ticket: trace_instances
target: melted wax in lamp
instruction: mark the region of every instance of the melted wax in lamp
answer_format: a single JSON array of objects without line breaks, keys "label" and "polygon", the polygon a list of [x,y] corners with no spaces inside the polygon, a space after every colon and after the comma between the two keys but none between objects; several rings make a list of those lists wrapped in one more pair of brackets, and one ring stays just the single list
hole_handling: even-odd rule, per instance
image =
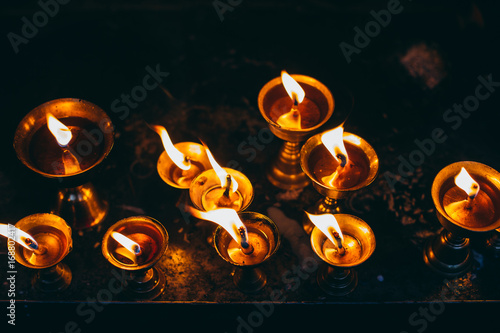
[{"label": "melted wax in lamp", "polygon": [[[471,177],[463,167],[460,172],[455,178],[455,182],[456,186],[451,187],[445,194],[443,200],[444,211],[455,221],[465,226],[472,227],[483,227],[488,226],[492,222],[495,213],[493,204],[491,199],[484,189],[482,191],[481,186],[485,187],[486,183],[478,182]],[[481,177],[474,176],[479,179]]]}]

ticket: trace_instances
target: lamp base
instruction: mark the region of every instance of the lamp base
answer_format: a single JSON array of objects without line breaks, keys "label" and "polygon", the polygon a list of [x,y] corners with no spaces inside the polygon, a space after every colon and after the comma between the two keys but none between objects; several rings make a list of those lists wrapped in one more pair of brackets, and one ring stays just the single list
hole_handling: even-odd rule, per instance
[{"label": "lamp base", "polygon": [[165,274],[159,271],[155,266],[145,271],[137,272],[131,272],[131,278],[125,282],[124,294],[129,298],[140,301],[152,300],[158,297],[164,291],[166,284],[166,279]]},{"label": "lamp base", "polygon": [[55,207],[52,212],[53,213],[63,218],[73,229],[78,230],[87,229],[95,226],[102,222],[107,215],[109,207],[108,203],[100,199],[94,186],[90,182],[77,187],[60,189],[58,193]]},{"label": "lamp base", "polygon": [[52,267],[41,269],[33,276],[32,283],[34,289],[39,292],[46,293],[51,293],[62,292],[68,288],[72,280],[72,273],[70,269],[65,263],[60,263]]},{"label": "lamp base", "polygon": [[[319,215],[320,214],[336,214],[343,213],[343,209],[341,209],[341,201],[337,199],[333,199],[328,197],[326,197],[319,200],[314,206],[307,210],[311,214]],[[314,228],[314,224],[310,221],[306,214],[304,214],[302,224],[304,231],[308,234],[310,234]]]},{"label": "lamp base", "polygon": [[357,272],[352,268],[346,269],[335,267],[325,264],[323,264],[319,269],[317,275],[317,281],[320,288],[326,293],[333,296],[343,296],[348,294],[352,292],[356,287],[358,283],[358,279]]},{"label": "lamp base", "polygon": [[456,277],[464,274],[470,270],[472,266],[473,260],[469,246],[469,239],[455,236],[450,232],[445,229],[439,235],[429,240],[428,240],[424,248],[423,255],[424,263],[436,272],[446,277]]},{"label": "lamp base", "polygon": [[235,269],[234,273],[233,278],[234,283],[239,290],[245,293],[249,293],[250,294],[259,292],[267,283],[267,277],[265,273],[259,268],[242,267]]},{"label": "lamp base", "polygon": [[276,187],[287,190],[292,190],[304,188],[311,182],[303,171],[300,165],[300,142],[291,142],[285,141],[279,152],[278,158],[272,163],[267,175],[268,180]]}]

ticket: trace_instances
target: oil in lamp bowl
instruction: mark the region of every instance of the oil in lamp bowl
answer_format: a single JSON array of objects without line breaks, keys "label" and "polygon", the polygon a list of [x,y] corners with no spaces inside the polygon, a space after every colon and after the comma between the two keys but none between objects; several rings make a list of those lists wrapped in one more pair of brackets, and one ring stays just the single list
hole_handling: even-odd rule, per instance
[{"label": "oil in lamp bowl", "polygon": [[18,221],[15,226],[19,229],[29,234],[37,241],[41,253],[35,253],[16,243],[15,248],[15,260],[26,267],[39,270],[32,280],[32,284],[35,289],[42,292],[57,292],[65,290],[70,284],[72,279],[72,273],[68,266],[61,262],[72,249],[71,229],[63,219],[57,215],[45,213],[29,215]]},{"label": "oil in lamp bowl", "polygon": [[246,227],[249,235],[249,241],[254,248],[254,252],[250,255],[245,255],[227,231],[221,226],[217,227],[214,233],[214,245],[219,256],[236,268],[233,277],[233,281],[237,288],[243,292],[248,293],[255,293],[261,290],[267,284],[267,277],[264,271],[258,266],[267,260],[276,252],[280,245],[280,236],[278,228],[274,222],[268,217],[262,214],[255,212],[240,212],[238,214],[241,220]]},{"label": "oil in lamp bowl", "polygon": [[204,171],[212,168],[204,147],[200,144],[189,142],[179,142],[174,145],[179,151],[190,158],[192,164],[191,165],[192,170],[188,170],[185,176],[182,176],[182,170],[176,166],[165,150],[160,156],[157,163],[157,169],[159,174],[163,181],[174,188],[187,189],[190,187],[192,180]]},{"label": "oil in lamp bowl", "polygon": [[[166,285],[166,278],[164,273],[155,266],[167,249],[169,237],[167,232],[161,223],[152,218],[144,216],[133,216],[121,220],[117,222],[109,228],[103,237],[102,246],[102,253],[106,260],[116,267],[128,272],[129,277],[125,283],[124,288],[125,294],[130,298],[137,300],[151,300],[159,296],[163,291]],[[137,257],[136,263],[116,251],[121,245],[114,239],[110,236],[113,232],[117,232],[129,238],[139,244],[141,248],[141,252]]]},{"label": "oil in lamp bowl", "polygon": [[[89,182],[98,165],[107,157],[111,150],[114,142],[114,130],[111,120],[103,110],[94,104],[81,99],[67,98],[62,98],[47,102],[30,111],[20,122],[15,133],[13,146],[20,161],[27,167],[38,174],[48,179],[57,180],[58,191],[55,206],[52,212],[63,217],[73,228],[79,230],[95,226],[102,222],[107,215],[108,209],[108,203],[100,198],[92,183]],[[69,144],[72,154],[79,160],[80,170],[66,173],[60,161],[62,152],[62,148],[58,146],[53,136],[48,130],[46,117],[48,112],[67,125],[78,129],[78,133]]]},{"label": "oil in lamp bowl", "polygon": [[215,190],[221,189],[221,183],[214,169],[210,169],[206,170],[197,176],[193,181],[189,189],[190,199],[196,208],[203,211],[207,211],[219,208],[231,208],[239,212],[245,210],[251,203],[254,196],[254,192],[252,184],[248,178],[242,173],[237,170],[229,168],[223,168],[226,172],[234,178],[239,185],[235,194],[237,196],[239,203],[234,205],[231,207],[214,207],[213,201],[218,198],[214,198],[210,199],[210,193]]},{"label": "oil in lamp bowl", "polygon": [[270,129],[276,136],[285,141],[279,152],[278,156],[272,163],[267,173],[268,180],[275,186],[282,189],[290,190],[303,188],[309,184],[309,180],[300,167],[300,143],[317,130],[326,122],[328,121],[333,113],[335,102],[331,93],[327,87],[317,80],[308,76],[300,75],[291,75],[292,78],[297,81],[304,91],[306,99],[312,103],[317,109],[317,115],[310,112],[301,113],[302,125],[306,119],[308,124],[301,129],[284,128],[276,122],[281,114],[277,114],[274,107],[277,102],[284,99],[290,101],[290,110],[286,110],[288,113],[291,109],[291,101],[282,83],[281,77],[274,78],[263,86],[258,95],[258,106],[261,114],[268,123]]},{"label": "oil in lamp bowl", "polygon": [[[328,257],[324,250],[327,242],[330,242],[325,234],[315,226],[311,233],[311,245],[314,252],[326,263],[318,269],[317,280],[319,287],[328,294],[334,296],[343,296],[349,294],[356,288],[358,281],[357,271],[352,267],[358,266],[370,258],[374,251],[376,246],[376,242],[374,233],[368,224],[361,219],[355,216],[347,214],[335,214],[335,217],[345,237],[350,235],[360,246],[360,251],[356,257],[351,256],[346,262],[335,261]],[[349,256],[349,249],[346,249],[346,256]]]},{"label": "oil in lamp bowl", "polygon": [[[436,211],[437,218],[444,228],[439,235],[429,239],[424,247],[423,258],[426,265],[441,275],[448,277],[454,277],[462,275],[471,269],[473,260],[468,237],[500,228],[500,173],[488,166],[477,162],[463,161],[450,164],[441,170],[434,179],[431,192]],[[486,196],[491,200],[492,209],[484,209],[484,213],[467,219],[457,220],[448,214],[445,207],[445,197],[454,190],[461,191],[455,184],[454,180],[461,170],[463,166],[473,179],[479,184],[480,188],[478,195],[474,200],[479,199],[479,195]]]}]

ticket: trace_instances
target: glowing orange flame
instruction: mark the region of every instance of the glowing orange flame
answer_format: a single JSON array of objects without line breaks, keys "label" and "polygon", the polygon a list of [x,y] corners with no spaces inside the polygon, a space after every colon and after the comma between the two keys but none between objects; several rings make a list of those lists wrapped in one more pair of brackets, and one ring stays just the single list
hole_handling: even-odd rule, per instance
[{"label": "glowing orange flame", "polygon": [[160,135],[164,147],[166,152],[176,166],[183,170],[190,170],[191,164],[184,154],[175,148],[166,130],[163,126],[151,125],[152,129],[158,134]]},{"label": "glowing orange flame", "polygon": [[230,175],[216,162],[213,156],[210,151],[207,147],[205,147],[208,158],[215,172],[221,183],[221,188],[226,188],[228,185],[228,179],[227,181],[228,176],[228,174],[231,179],[230,190],[235,193],[238,188],[238,184],[234,177]]},{"label": "glowing orange flame", "polygon": [[282,71],[281,76],[284,87],[293,102],[292,110],[282,115],[277,119],[277,123],[281,126],[287,128],[297,129],[301,129],[301,116],[299,111],[297,108],[299,103],[303,101],[305,97],[305,93],[301,86],[285,71]]},{"label": "glowing orange flame", "polygon": [[237,213],[234,209],[224,208],[214,210],[207,212],[200,211],[189,206],[185,206],[185,210],[193,216],[197,218],[210,221],[215,223],[223,227],[231,236],[238,244],[242,244],[242,237],[241,232],[244,231],[244,239],[248,239],[248,235],[247,230]]},{"label": "glowing orange flame", "polygon": [[326,214],[316,215],[306,212],[307,215],[312,223],[325,234],[330,241],[338,246],[338,243],[334,236],[334,233],[338,233],[338,239],[339,237],[342,243],[344,239],[342,232],[336,219],[334,215],[330,214]]},{"label": "glowing orange flame", "polygon": [[305,93],[301,86],[297,83],[297,81],[292,78],[287,72],[283,70],[281,73],[281,77],[282,79],[283,85],[288,94],[293,101],[295,106],[302,102],[305,97]]},{"label": "glowing orange flame", "polygon": [[116,232],[112,232],[111,237],[117,241],[121,246],[124,246],[121,248],[117,248],[116,251],[119,255],[120,254],[136,263],[137,257],[141,252],[141,248],[140,248],[139,244],[138,244],[129,238],[120,233]]},{"label": "glowing orange flame", "polygon": [[39,246],[35,239],[30,235],[22,230],[6,224],[0,224],[0,235],[4,236],[13,240],[27,249],[33,251],[37,250]]},{"label": "glowing orange flame", "polygon": [[47,119],[47,125],[50,131],[53,135],[61,147],[66,147],[72,139],[72,135],[71,130],[50,113],[47,113],[46,117]]},{"label": "glowing orange flame", "polygon": [[343,132],[344,132],[343,128],[344,127],[340,126],[334,129],[323,133],[321,137],[321,140],[323,144],[339,164],[339,167],[329,176],[323,177],[322,180],[324,183],[332,187],[339,175],[341,170],[344,166],[348,165],[349,161],[348,155],[344,143]]},{"label": "glowing orange flame", "polygon": [[475,198],[478,193],[480,189],[480,187],[478,183],[471,177],[464,167],[462,167],[460,172],[459,173],[455,178],[455,184],[464,191],[465,191],[470,198]]}]

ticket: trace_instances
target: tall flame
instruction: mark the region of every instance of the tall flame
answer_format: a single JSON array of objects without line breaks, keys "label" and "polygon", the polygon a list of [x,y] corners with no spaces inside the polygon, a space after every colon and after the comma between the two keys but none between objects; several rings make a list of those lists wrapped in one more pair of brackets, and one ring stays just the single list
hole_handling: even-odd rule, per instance
[{"label": "tall flame", "polygon": [[464,167],[462,167],[460,172],[459,173],[455,178],[455,184],[460,188],[467,193],[467,194],[471,199],[475,198],[478,193],[480,189],[480,187],[478,183],[471,177]]},{"label": "tall flame", "polygon": [[176,166],[185,171],[190,169],[191,163],[187,159],[185,155],[176,148],[174,146],[170,138],[166,129],[162,126],[152,125],[152,128],[156,133],[160,135],[164,147],[166,152]]},{"label": "tall flame", "polygon": [[248,240],[248,235],[247,230],[237,213],[234,209],[222,208],[214,210],[207,212],[200,211],[189,206],[185,206],[185,210],[193,216],[197,218],[210,221],[216,223],[224,228],[238,244],[242,244],[242,231],[243,231],[244,240]]},{"label": "tall flame", "polygon": [[122,248],[119,248],[115,251],[136,263],[137,257],[141,252],[141,249],[138,243],[135,242],[129,238],[120,233],[116,232],[112,232],[111,237],[116,240],[119,244],[123,246]]},{"label": "tall flame", "polygon": [[39,246],[35,239],[30,235],[22,230],[19,229],[11,225],[4,224],[0,224],[0,235],[2,235],[13,240],[27,249],[33,251],[37,250]]},{"label": "tall flame", "polygon": [[72,135],[71,130],[50,113],[47,113],[46,117],[47,121],[47,125],[50,131],[53,135],[58,143],[60,147],[66,147],[72,139]]},{"label": "tall flame", "polygon": [[321,140],[323,144],[335,159],[344,167],[348,162],[348,155],[344,144],[343,135],[344,130],[342,126],[340,126],[334,129],[323,133],[321,137]]},{"label": "tall flame", "polygon": [[282,79],[283,85],[288,94],[294,103],[295,106],[302,102],[305,97],[305,93],[301,86],[297,83],[297,81],[292,78],[287,72],[283,70],[281,73],[281,77]]},{"label": "tall flame", "polygon": [[277,123],[281,126],[287,128],[297,129],[301,129],[301,115],[298,109],[298,104],[302,102],[305,97],[305,93],[301,86],[285,71],[283,70],[281,74],[283,85],[288,94],[292,100],[293,104],[292,109],[288,112],[282,115],[277,119]]},{"label": "tall flame", "polygon": [[316,215],[306,212],[307,215],[312,223],[320,230],[324,233],[331,242],[339,247],[336,238],[334,235],[335,231],[338,235],[342,243],[344,239],[342,232],[336,219],[334,215],[330,214],[326,214]]},{"label": "tall flame", "polygon": [[215,172],[221,183],[221,187],[224,188],[228,186],[228,174],[231,179],[230,190],[235,193],[238,188],[238,184],[234,177],[230,175],[216,162],[214,158],[209,149],[205,146],[206,152],[209,160]]}]

